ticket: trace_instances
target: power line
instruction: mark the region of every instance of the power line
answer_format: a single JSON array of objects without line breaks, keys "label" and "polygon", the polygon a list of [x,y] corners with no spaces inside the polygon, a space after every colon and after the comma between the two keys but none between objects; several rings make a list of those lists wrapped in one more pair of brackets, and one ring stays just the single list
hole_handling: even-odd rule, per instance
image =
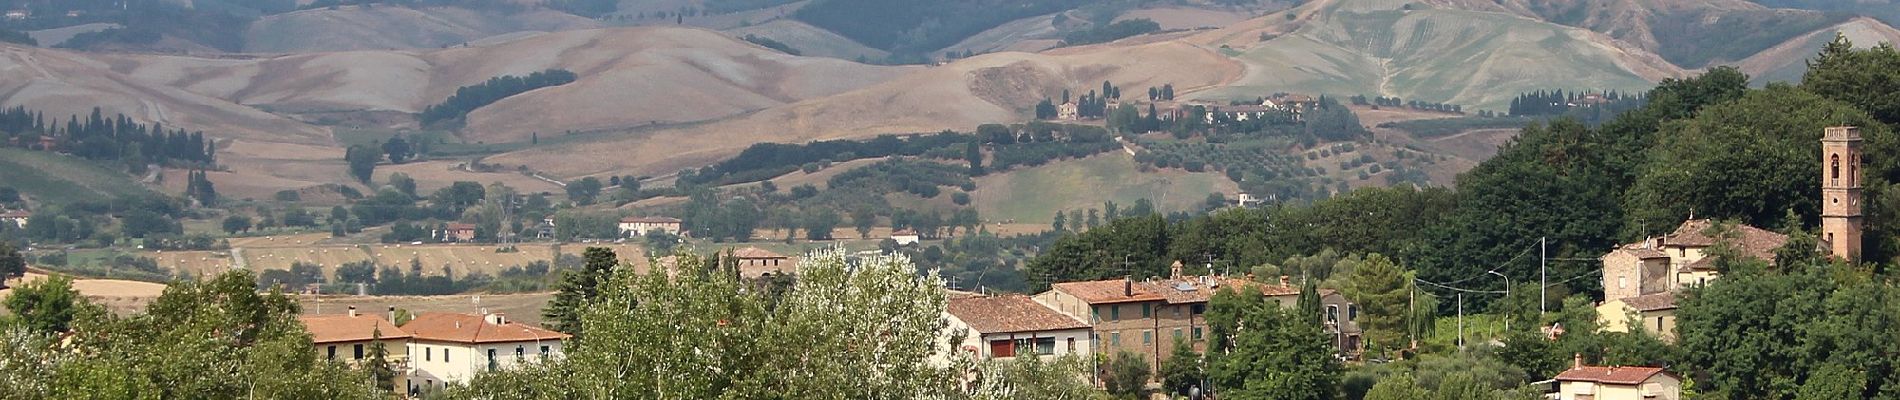
[{"label": "power line", "polygon": [[1463,293],[1475,293],[1498,294],[1504,294],[1507,292],[1501,291],[1476,290],[1460,288],[1434,282],[1432,282],[1417,278],[1412,278],[1417,282],[1445,289]]}]

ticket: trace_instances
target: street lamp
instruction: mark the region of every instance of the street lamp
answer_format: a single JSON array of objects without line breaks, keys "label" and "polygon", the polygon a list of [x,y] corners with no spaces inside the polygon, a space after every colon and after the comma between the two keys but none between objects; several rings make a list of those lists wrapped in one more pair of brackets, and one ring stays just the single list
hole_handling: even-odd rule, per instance
[{"label": "street lamp", "polygon": [[[1508,301],[1510,294],[1511,286],[1509,277],[1494,270],[1491,270],[1486,273],[1501,277],[1505,282],[1505,286],[1504,290],[1505,298]],[[1507,310],[1504,321],[1506,332],[1510,331],[1509,327],[1510,317]]]}]

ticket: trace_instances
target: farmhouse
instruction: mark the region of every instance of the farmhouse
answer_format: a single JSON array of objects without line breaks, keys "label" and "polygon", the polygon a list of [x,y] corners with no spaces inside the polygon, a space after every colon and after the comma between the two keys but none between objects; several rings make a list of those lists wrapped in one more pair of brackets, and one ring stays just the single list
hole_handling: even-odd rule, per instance
[{"label": "farmhouse", "polygon": [[1558,392],[1554,398],[1560,400],[1680,400],[1681,378],[1658,367],[1612,366],[1585,366],[1580,355],[1573,360],[1573,367],[1561,373],[1554,378],[1558,386]]},{"label": "farmhouse", "polygon": [[[371,357],[376,345],[381,344],[386,352],[385,359],[394,364],[394,369],[401,371],[407,368],[407,344],[412,335],[379,315],[359,314],[352,305],[346,314],[334,315],[306,315],[298,318],[311,335],[318,356],[325,360],[339,361],[352,364],[360,363]],[[394,312],[391,306],[392,318]]]},{"label": "farmhouse", "polygon": [[0,213],[0,223],[11,223],[22,229],[26,227],[28,220],[32,217],[33,213],[22,210],[13,210]]},{"label": "farmhouse", "polygon": [[914,230],[909,228],[905,228],[894,231],[891,235],[891,239],[899,246],[906,246],[918,243],[920,242],[920,235]]},{"label": "farmhouse", "polygon": [[1633,329],[1641,330],[1669,342],[1675,339],[1675,313],[1677,308],[1675,292],[1664,292],[1607,301],[1597,307],[1599,318],[1599,325],[1603,331],[1622,332],[1629,332]]},{"label": "farmhouse", "polygon": [[462,223],[450,223],[446,224],[440,235],[443,241],[454,242],[466,242],[476,240],[476,227],[474,224]]},{"label": "farmhouse", "polygon": [[402,327],[412,335],[407,353],[413,366],[406,378],[408,391],[413,394],[438,389],[451,382],[466,382],[478,372],[495,370],[546,359],[562,357],[562,341],[572,336],[565,334],[507,320],[503,314],[430,313],[422,315]]},{"label": "farmhouse", "polygon": [[642,236],[651,231],[660,231],[677,236],[682,233],[682,220],[668,217],[628,217],[620,220],[617,226],[622,237],[637,237]]},{"label": "farmhouse", "polygon": [[[944,314],[946,332],[954,333],[959,341],[954,348],[967,353],[976,360],[1003,359],[1031,355],[1049,359],[1067,354],[1088,355],[1091,347],[1090,325],[1079,319],[1051,309],[1023,295],[952,297]],[[940,349],[950,349],[953,343],[945,343]]]},{"label": "farmhouse", "polygon": [[787,273],[794,272],[796,267],[794,262],[789,257],[767,250],[755,247],[747,247],[732,251],[733,256],[738,259],[739,267],[742,275],[748,277],[755,277],[770,273]]},{"label": "farmhouse", "polygon": [[1057,106],[1057,118],[1063,120],[1080,120],[1079,110],[1079,106],[1073,102],[1067,102]]}]

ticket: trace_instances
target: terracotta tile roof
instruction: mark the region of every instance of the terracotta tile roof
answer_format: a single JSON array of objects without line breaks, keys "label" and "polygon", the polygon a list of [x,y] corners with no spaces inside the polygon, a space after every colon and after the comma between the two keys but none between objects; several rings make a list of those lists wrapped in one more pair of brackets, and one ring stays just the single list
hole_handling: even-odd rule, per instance
[{"label": "terracotta tile roof", "polygon": [[31,212],[18,210],[8,211],[0,214],[0,218],[29,218],[33,215]]},{"label": "terracotta tile roof", "polygon": [[738,249],[732,252],[737,257],[743,259],[770,258],[786,258],[788,257],[768,250],[755,247],[745,247],[747,248]]},{"label": "terracotta tile roof", "polygon": [[457,313],[428,313],[420,316],[401,327],[412,334],[414,339],[462,343],[488,343],[534,341],[549,341],[567,339],[571,335],[505,320],[503,324],[494,324],[484,320],[484,316],[480,315]]},{"label": "terracotta tile roof", "polygon": [[313,315],[299,316],[298,319],[312,336],[313,342],[319,344],[328,343],[366,341],[374,339],[379,332],[382,340],[397,340],[411,338],[411,334],[378,315],[366,314],[358,314],[354,316],[343,314],[333,315]]},{"label": "terracotta tile roof", "polygon": [[1675,293],[1664,292],[1625,298],[1620,300],[1627,306],[1638,311],[1644,312],[1677,309]]},{"label": "terracotta tile roof", "polygon": [[627,217],[620,220],[621,223],[647,223],[651,224],[662,223],[680,223],[683,221],[677,218],[663,217]]},{"label": "terracotta tile roof", "polygon": [[912,229],[908,228],[897,230],[890,235],[895,236],[916,236],[918,235],[916,231]]},{"label": "terracotta tile roof", "polygon": [[1125,288],[1123,279],[1106,280],[1056,283],[1052,285],[1052,289],[1074,296],[1090,304],[1104,304],[1168,300],[1165,296],[1160,293],[1154,292],[1146,285],[1136,283],[1129,287]]},{"label": "terracotta tile roof", "polygon": [[1652,367],[1612,366],[1581,366],[1572,368],[1557,375],[1554,379],[1560,381],[1579,381],[1621,385],[1638,385],[1658,374],[1667,374],[1662,368]]},{"label": "terracotta tile roof", "polygon": [[954,298],[948,301],[947,312],[963,322],[973,330],[984,334],[1081,329],[1089,328],[1088,324],[1049,308],[1023,295],[1005,295],[1001,296]]},{"label": "terracotta tile roof", "polygon": [[1707,271],[1715,271],[1715,257],[1705,257],[1694,262],[1685,265],[1680,268],[1679,271],[1684,272]]},{"label": "terracotta tile roof", "polygon": [[[1735,244],[1742,253],[1765,260],[1773,261],[1773,252],[1787,242],[1786,235],[1743,224],[1737,224],[1732,226],[1734,238],[1740,242]],[[1663,244],[1690,247],[1705,247],[1714,245],[1719,239],[1711,229],[1717,225],[1714,221],[1706,219],[1686,220],[1671,234],[1664,237]]]},{"label": "terracotta tile roof", "polygon": [[1640,259],[1645,259],[1668,258],[1668,254],[1659,250],[1651,248],[1647,248],[1643,243],[1632,243],[1620,247],[1612,251],[1612,254],[1617,253],[1625,253]]},{"label": "terracotta tile roof", "polygon": [[476,229],[476,225],[467,223],[449,223],[445,225],[445,229],[451,231],[468,230],[472,230]]}]

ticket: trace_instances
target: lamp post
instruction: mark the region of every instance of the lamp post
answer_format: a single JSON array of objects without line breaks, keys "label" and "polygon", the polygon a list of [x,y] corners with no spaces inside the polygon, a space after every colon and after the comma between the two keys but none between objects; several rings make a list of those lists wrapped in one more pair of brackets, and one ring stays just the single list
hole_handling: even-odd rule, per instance
[{"label": "lamp post", "polygon": [[[1509,277],[1492,269],[1491,271],[1487,271],[1487,273],[1501,277],[1505,282],[1505,299],[1508,301],[1510,294],[1511,287]],[[1508,333],[1509,327],[1510,317],[1507,310],[1507,315],[1504,315],[1505,328]]]}]

